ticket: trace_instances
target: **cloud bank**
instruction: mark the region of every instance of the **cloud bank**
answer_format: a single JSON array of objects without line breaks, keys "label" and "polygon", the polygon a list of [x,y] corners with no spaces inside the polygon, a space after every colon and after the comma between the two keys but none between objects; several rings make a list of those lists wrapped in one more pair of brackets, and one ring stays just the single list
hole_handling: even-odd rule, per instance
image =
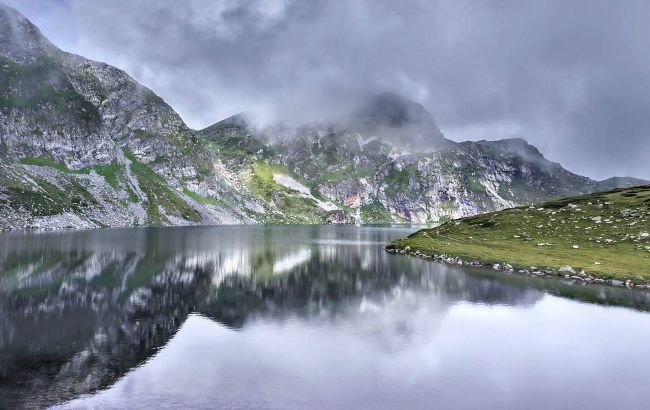
[{"label": "cloud bank", "polygon": [[66,50],[118,66],[165,98],[192,127],[201,128],[244,109],[263,119],[296,122],[327,119],[347,111],[367,94],[390,90],[422,103],[434,116],[445,135],[454,140],[521,137],[538,146],[550,158],[577,172],[601,179],[616,174],[650,178],[650,58],[648,14],[650,7],[646,1],[583,1],[575,0],[532,2],[497,0],[490,1],[358,0],[354,1],[300,0],[203,1],[143,0],[136,2],[125,0],[48,1],[12,0],[6,2],[25,14],[56,44]]}]

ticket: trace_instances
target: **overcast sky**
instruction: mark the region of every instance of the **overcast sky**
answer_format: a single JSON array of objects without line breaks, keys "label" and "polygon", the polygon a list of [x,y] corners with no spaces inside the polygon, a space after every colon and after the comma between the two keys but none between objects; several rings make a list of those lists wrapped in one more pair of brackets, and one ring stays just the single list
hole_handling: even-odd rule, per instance
[{"label": "overcast sky", "polygon": [[167,0],[2,0],[30,18],[54,43],[65,50],[120,67],[166,99],[192,128],[202,128],[239,111],[251,111],[263,118],[305,121],[330,117],[347,109],[363,94],[391,90],[422,103],[433,114],[445,136],[455,140],[521,137],[538,146],[545,155],[575,172],[598,178],[621,174],[650,178],[650,3],[646,0],[519,1],[329,0],[185,1]]}]

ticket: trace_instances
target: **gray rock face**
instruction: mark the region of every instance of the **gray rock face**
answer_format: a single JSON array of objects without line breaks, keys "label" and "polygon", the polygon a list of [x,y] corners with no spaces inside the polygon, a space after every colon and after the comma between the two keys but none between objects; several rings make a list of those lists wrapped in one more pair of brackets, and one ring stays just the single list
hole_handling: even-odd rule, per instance
[{"label": "gray rock face", "polygon": [[[352,114],[343,124],[314,124],[292,129],[278,127],[260,130],[250,126],[246,114],[239,114],[200,131],[190,130],[175,111],[157,95],[115,67],[64,52],[51,44],[31,22],[10,7],[0,6],[0,229],[51,229],[113,226],[258,223],[393,222],[435,222],[557,197],[593,191],[603,184],[571,173],[544,158],[539,151],[522,140],[487,141],[455,143],[444,138],[431,115],[422,106],[391,93],[380,94]],[[609,180],[606,184],[626,183],[630,180]]]},{"label": "gray rock face", "polygon": [[[0,197],[4,198],[2,215],[12,215],[1,220],[0,226],[7,229],[118,226],[138,224],[235,223],[255,222],[255,218],[247,214],[263,211],[261,203],[240,193],[215,171],[210,156],[196,140],[176,112],[159,97],[117,68],[64,52],[52,45],[32,23],[12,9],[0,6],[0,70],[0,165],[5,171],[0,178]],[[222,204],[217,200],[204,200],[204,196],[233,198],[236,207]],[[64,200],[77,195],[85,199],[74,203]],[[77,218],[61,218],[67,214]]]},{"label": "gray rock face", "polygon": [[327,224],[350,224],[354,223],[353,217],[352,219],[349,214],[341,210],[336,210],[328,213],[326,221]]}]

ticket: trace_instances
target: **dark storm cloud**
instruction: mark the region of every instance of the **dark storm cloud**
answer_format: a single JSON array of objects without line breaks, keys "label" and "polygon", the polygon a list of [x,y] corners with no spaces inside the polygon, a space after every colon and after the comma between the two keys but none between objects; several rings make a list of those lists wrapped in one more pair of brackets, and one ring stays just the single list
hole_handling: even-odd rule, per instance
[{"label": "dark storm cloud", "polygon": [[164,97],[196,129],[244,109],[268,120],[304,121],[340,115],[366,93],[392,90],[423,103],[434,115],[444,133],[454,140],[522,136],[571,170],[596,177],[624,174],[650,178],[650,50],[648,46],[650,7],[646,1],[439,1],[345,0],[172,1],[9,1],[37,24],[53,41],[68,50],[121,67]]}]

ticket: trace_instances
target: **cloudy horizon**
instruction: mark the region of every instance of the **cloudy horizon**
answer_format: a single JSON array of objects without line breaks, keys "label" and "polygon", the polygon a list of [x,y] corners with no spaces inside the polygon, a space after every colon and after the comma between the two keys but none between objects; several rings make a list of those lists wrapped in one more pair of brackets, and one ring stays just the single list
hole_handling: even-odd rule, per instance
[{"label": "cloudy horizon", "polygon": [[240,111],[248,111],[265,120],[304,121],[325,120],[346,112],[364,95],[390,90],[421,103],[432,113],[444,135],[455,141],[520,137],[537,146],[547,157],[572,171],[598,179],[617,175],[650,178],[650,168],[645,161],[650,155],[650,51],[644,43],[650,36],[650,27],[644,22],[649,7],[642,1],[547,1],[543,2],[491,1],[378,1],[364,0],[332,3],[322,0],[190,1],[184,2],[144,0],[133,4],[126,0],[77,2],[70,0],[0,0],[25,14],[58,48],[117,66],[163,97],[192,128],[200,129]]}]

